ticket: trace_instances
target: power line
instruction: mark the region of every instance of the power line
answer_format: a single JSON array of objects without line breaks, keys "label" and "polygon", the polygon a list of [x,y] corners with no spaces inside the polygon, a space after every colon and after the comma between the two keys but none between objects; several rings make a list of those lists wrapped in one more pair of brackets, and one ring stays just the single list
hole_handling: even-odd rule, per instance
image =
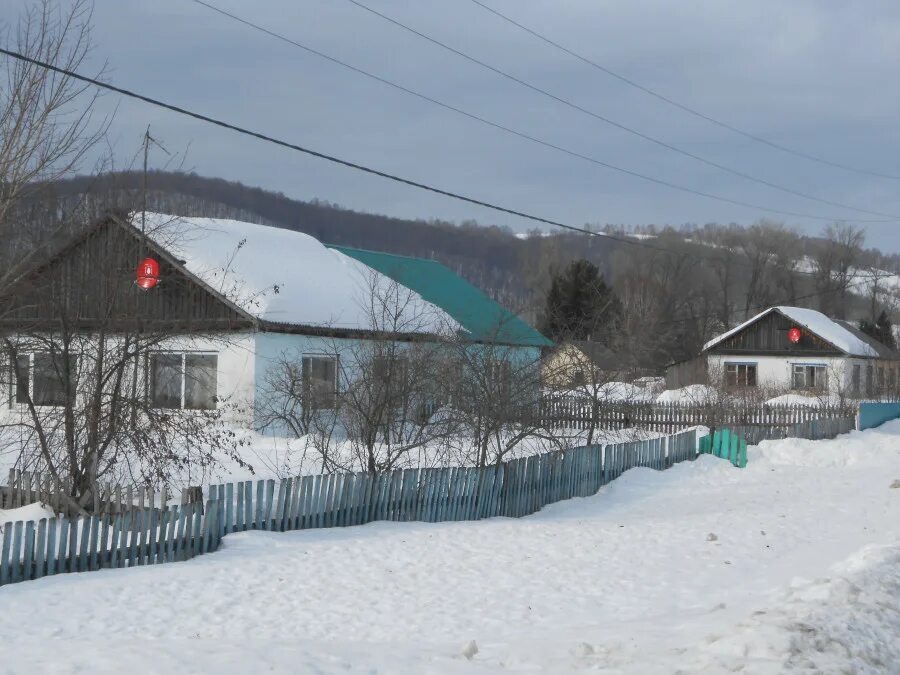
[{"label": "power line", "polygon": [[622,82],[681,110],[746,138],[786,153],[791,154],[821,164],[851,172],[888,179],[900,180],[900,176],[855,167],[823,158],[776,143],[710,116],[647,87],[602,65],[526,26],[478,0],[471,0],[473,3],[544,42]]},{"label": "power line", "polygon": [[[572,231],[609,239],[637,246],[646,246],[643,242],[583,228],[509,208],[399,176],[295,144],[178,106],[59,67],[11,50],[0,48],[0,54],[41,67],[46,69],[121,95],[131,98],[248,136],[337,164],[406,185],[504,213]],[[652,247],[661,250],[667,250],[660,247]]]},{"label": "power line", "polygon": [[[205,0],[192,0],[193,2],[249,27],[337,65],[423,100],[491,127],[540,145],[589,162],[599,166],[666,187],[717,201],[785,216],[797,217],[825,221],[841,220],[837,218],[771,208],[694,189],[617,166],[503,125],[416,91],[324,53],[213,5]],[[894,222],[892,221],[874,221],[863,219],[856,222]]]},{"label": "power line", "polygon": [[630,134],[668,150],[682,155],[726,173],[757,183],[782,192],[835,207],[889,218],[889,221],[879,220],[875,221],[871,220],[858,222],[892,222],[900,219],[898,215],[865,209],[817,197],[770,181],[706,158],[673,145],[643,132],[611,119],[500,69],[449,45],[366,5],[358,0],[346,0],[354,5],[392,24],[481,67],[532,91]]},{"label": "power line", "polygon": [[36,65],[97,87],[230,130],[234,132],[307,154],[311,156],[413,187],[504,213],[575,232],[606,238],[635,246],[647,247],[666,252],[671,250],[641,241],[583,228],[509,208],[409,179],[320,152],[196,112],[120,87],[44,62],[11,50],[0,48],[0,54]]},{"label": "power line", "polygon": [[[637,246],[646,246],[645,242],[627,239],[578,227],[508,208],[414,181],[281,140],[220,120],[119,87],[33,58],[20,53],[0,47],[0,53],[12,58],[32,64],[103,89],[215,125],[233,131],[341,165],[404,184],[505,213],[569,230],[610,239]],[[793,301],[820,296],[834,291],[828,290],[795,297]],[[691,321],[700,318],[716,318],[717,314],[704,317],[695,317],[680,321]],[[847,288],[859,285],[868,281],[864,279],[853,284],[849,284]],[[672,250],[654,246],[658,250],[670,252]]]}]

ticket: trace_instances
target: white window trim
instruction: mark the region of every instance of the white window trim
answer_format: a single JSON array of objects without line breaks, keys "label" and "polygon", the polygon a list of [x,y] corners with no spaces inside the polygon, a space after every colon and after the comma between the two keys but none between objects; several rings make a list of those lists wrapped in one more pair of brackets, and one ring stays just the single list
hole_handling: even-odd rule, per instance
[{"label": "white window trim", "polygon": [[[152,359],[153,355],[180,355],[181,359],[180,368],[180,400],[178,408],[168,408],[170,410],[178,410],[182,412],[202,413],[218,409],[219,405],[219,352],[206,350],[185,350],[170,349],[166,350],[148,350],[145,364],[147,396],[152,407],[159,410],[164,410],[168,409],[153,405],[153,394]],[[185,408],[186,384],[186,355],[216,356],[216,391],[214,395],[215,406],[211,408]]]},{"label": "white window trim", "polygon": [[[34,388],[35,380],[34,374],[35,358],[36,354],[50,354],[45,350],[37,350],[17,354],[9,357],[3,365],[8,369],[9,383],[7,395],[9,399],[8,406],[10,410],[24,411],[28,409],[28,403],[17,401],[18,375],[14,362],[21,357],[28,357],[28,394],[35,408],[42,409],[49,409],[64,408],[65,404],[61,405],[53,404],[44,404],[38,403],[34,400],[35,396]],[[79,367],[79,359],[76,354],[75,361],[76,375]],[[76,383],[75,397],[78,398]]]}]

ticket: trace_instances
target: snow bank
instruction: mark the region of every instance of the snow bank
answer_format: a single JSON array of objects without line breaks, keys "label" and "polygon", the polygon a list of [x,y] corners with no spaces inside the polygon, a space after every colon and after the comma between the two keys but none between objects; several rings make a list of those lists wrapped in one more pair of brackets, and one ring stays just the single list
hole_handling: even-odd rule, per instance
[{"label": "snow bank", "polygon": [[828,403],[827,399],[799,394],[782,394],[764,402],[768,405],[783,406],[792,405],[796,405],[814,407],[819,407]]},{"label": "snow bank", "polygon": [[5,523],[20,521],[37,521],[43,518],[52,518],[56,515],[53,510],[41,503],[34,503],[29,505],[7,510],[0,509],[0,531]]},{"label": "snow bank", "polygon": [[812,580],[796,579],[783,597],[773,606],[758,610],[723,637],[715,637],[701,648],[701,652],[691,666],[698,670],[744,671],[751,663],[750,672],[782,672],[796,670],[824,673],[900,673],[900,545],[865,547],[834,568],[832,576]]},{"label": "snow bank", "polygon": [[661,403],[682,403],[705,404],[717,401],[721,395],[719,391],[713,387],[707,385],[697,384],[693,384],[679,389],[667,390],[659,394],[656,398],[656,402]]}]

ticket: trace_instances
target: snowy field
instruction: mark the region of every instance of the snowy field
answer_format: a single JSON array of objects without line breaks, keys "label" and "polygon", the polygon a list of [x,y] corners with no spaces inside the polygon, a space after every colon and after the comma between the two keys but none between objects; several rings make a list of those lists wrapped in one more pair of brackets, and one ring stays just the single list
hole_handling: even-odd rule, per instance
[{"label": "snowy field", "polygon": [[746,470],[707,456],[664,472],[635,468],[593,497],[556,504],[529,518],[446,524],[379,523],[353,528],[285,533],[245,533],[226,537],[221,551],[184,563],[54,577],[0,588],[0,631],[4,644],[0,673],[500,673],[639,673],[800,672],[900,673],[900,421],[832,441],[777,440],[752,449]]}]

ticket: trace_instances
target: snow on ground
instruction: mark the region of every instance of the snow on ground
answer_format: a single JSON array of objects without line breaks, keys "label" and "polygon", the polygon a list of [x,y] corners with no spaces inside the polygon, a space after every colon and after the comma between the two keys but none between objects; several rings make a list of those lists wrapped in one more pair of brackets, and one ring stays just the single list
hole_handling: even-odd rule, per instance
[{"label": "snow on ground", "polygon": [[708,385],[697,384],[693,384],[677,389],[672,389],[661,392],[656,398],[656,403],[687,403],[704,404],[710,402],[719,400],[722,395],[717,389]]},{"label": "snow on ground", "polygon": [[43,518],[51,518],[55,516],[55,512],[51,509],[41,503],[33,503],[28,505],[12,509],[0,509],[0,533],[5,523],[19,521],[25,521],[32,520],[37,521]]},{"label": "snow on ground", "polygon": [[826,405],[838,405],[840,402],[837,397],[821,396],[810,396],[792,393],[777,396],[767,400],[765,404],[778,406],[795,405],[813,407],[818,407]]},{"label": "snow on ground", "polygon": [[494,519],[471,523],[376,523],[360,527],[288,533],[244,533],[226,537],[221,551],[184,563],[66,575],[0,588],[0,632],[11,646],[0,660],[0,672],[105,673],[124,672],[416,673],[575,672],[640,673],[778,673],[794,668],[815,672],[900,673],[900,489],[890,488],[900,477],[900,423],[827,441],[771,440],[751,449],[746,470],[707,455],[664,472],[635,468],[591,498],[561,502],[525,519]]}]

